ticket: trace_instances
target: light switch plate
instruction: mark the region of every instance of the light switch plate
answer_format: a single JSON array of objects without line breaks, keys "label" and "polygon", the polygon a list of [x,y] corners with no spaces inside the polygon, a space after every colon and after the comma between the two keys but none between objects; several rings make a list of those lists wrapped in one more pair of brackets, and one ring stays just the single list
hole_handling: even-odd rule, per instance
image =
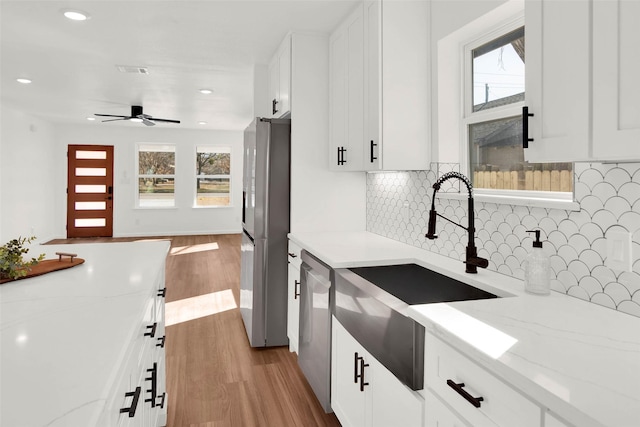
[{"label": "light switch plate", "polygon": [[624,231],[610,230],[606,235],[606,240],[607,254],[605,262],[606,266],[614,270],[621,271],[632,271],[632,237],[630,232]]}]

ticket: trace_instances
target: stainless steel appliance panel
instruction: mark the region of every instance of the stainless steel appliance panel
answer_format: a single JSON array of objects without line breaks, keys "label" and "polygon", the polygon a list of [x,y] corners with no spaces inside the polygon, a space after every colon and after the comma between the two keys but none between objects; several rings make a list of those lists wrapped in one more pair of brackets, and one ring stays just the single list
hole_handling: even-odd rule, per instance
[{"label": "stainless steel appliance panel", "polygon": [[243,234],[253,242],[254,246],[252,260],[248,260],[251,250],[242,251],[241,290],[241,310],[250,343],[253,347],[288,345],[286,330],[287,308],[287,235],[289,228],[289,177],[290,155],[290,119],[265,119],[257,118],[245,129],[243,196]]},{"label": "stainless steel appliance panel", "polygon": [[330,386],[331,370],[331,321],[332,307],[331,284],[331,269],[319,260],[303,250],[301,254],[300,315],[298,363],[326,413],[331,412]]}]

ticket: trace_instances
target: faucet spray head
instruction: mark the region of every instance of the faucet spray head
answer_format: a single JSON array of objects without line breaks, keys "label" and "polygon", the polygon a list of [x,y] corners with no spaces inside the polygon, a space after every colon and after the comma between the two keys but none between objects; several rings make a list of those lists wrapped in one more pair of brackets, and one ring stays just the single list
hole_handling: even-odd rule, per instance
[{"label": "faucet spray head", "polygon": [[437,214],[434,208],[432,207],[429,214],[428,231],[425,237],[431,240],[433,240],[437,238],[438,237],[436,233],[436,224]]}]

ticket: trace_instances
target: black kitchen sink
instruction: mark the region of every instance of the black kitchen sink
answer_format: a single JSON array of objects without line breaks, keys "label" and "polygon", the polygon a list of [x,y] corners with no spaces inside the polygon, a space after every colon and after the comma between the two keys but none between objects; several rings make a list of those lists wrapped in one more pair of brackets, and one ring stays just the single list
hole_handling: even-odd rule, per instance
[{"label": "black kitchen sink", "polygon": [[498,298],[493,294],[428,269],[416,264],[396,265],[353,268],[349,270],[409,305],[470,300]]}]

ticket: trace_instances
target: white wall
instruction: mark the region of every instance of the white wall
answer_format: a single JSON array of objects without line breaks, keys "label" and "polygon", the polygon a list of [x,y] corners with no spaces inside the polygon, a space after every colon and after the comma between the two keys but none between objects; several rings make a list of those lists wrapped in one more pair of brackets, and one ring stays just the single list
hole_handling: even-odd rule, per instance
[{"label": "white wall", "polygon": [[54,237],[55,224],[54,213],[59,205],[65,205],[57,201],[54,195],[54,178],[57,172],[57,166],[54,161],[55,143],[53,127],[49,123],[4,105],[0,108],[2,117],[0,139],[0,245],[13,238],[35,235],[39,243]]},{"label": "white wall", "polygon": [[[114,145],[114,237],[137,236],[240,233],[241,229],[242,148],[243,131],[183,130],[158,126],[148,127],[133,123],[121,126],[104,123],[92,123],[85,125],[57,125],[55,129],[56,149],[52,156],[56,164],[63,165],[56,175],[54,192],[56,199],[65,201],[66,195],[66,147],[71,144]],[[144,209],[135,207],[137,186],[135,161],[136,143],[170,143],[176,145],[176,207],[168,209]],[[231,179],[232,207],[194,208],[195,182],[195,151],[197,145],[220,145],[232,147]],[[65,237],[66,206],[62,203],[57,209],[55,216],[55,233],[57,237]]]}]

